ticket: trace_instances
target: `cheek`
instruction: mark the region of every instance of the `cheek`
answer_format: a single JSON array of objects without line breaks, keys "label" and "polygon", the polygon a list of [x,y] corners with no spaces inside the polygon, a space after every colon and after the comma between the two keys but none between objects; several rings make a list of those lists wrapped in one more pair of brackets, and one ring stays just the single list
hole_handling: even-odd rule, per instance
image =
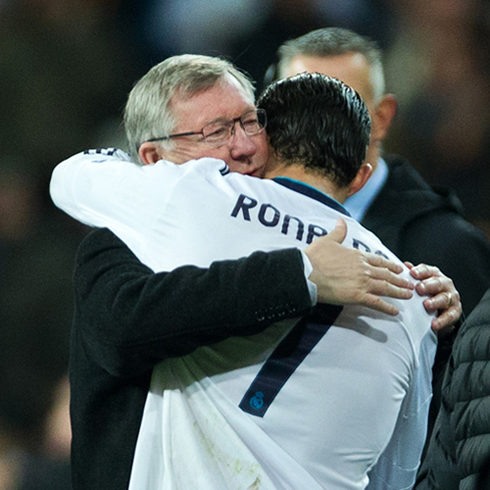
[{"label": "cheek", "polygon": [[202,155],[209,157],[219,159],[225,161],[230,168],[233,160],[230,149],[228,145],[224,145],[216,148],[210,147],[207,148],[206,155]]},{"label": "cheek", "polygon": [[176,163],[183,163],[188,161],[207,157],[219,159],[224,161],[231,167],[234,161],[231,155],[230,149],[227,144],[217,148],[204,145],[197,145],[195,146],[191,146],[181,147],[173,151],[170,160]]},{"label": "cheek", "polygon": [[182,145],[182,146],[175,148],[167,154],[167,158],[166,159],[178,164],[186,162],[190,160],[199,159],[205,157],[210,157],[221,158],[216,156],[212,155],[208,148],[204,148],[204,146],[190,146]]},{"label": "cheek", "polygon": [[259,166],[264,167],[267,161],[268,157],[268,144],[265,138],[260,138],[256,143],[257,149],[255,154],[253,158],[254,163]]}]

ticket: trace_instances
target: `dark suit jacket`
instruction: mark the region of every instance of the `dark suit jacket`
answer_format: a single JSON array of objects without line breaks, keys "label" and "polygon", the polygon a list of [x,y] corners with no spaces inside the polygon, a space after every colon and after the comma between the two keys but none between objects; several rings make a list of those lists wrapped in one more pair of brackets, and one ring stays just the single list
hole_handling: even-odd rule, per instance
[{"label": "dark suit jacket", "polygon": [[215,263],[208,269],[185,266],[168,273],[155,274],[138,260],[120,240],[107,230],[92,231],[80,245],[77,256],[75,274],[75,310],[70,352],[71,410],[73,436],[72,451],[72,470],[74,489],[107,490],[127,489],[132,460],[144,405],[149,386],[152,368],[165,357],[186,355],[201,345],[208,345],[234,335],[250,335],[261,331],[273,322],[289,317],[301,316],[311,310],[311,302],[305,279],[301,254],[296,248],[269,253],[258,252],[245,259]]},{"label": "dark suit jacket", "polygon": [[407,161],[397,156],[385,156],[389,171],[387,181],[361,221],[364,226],[374,232],[390,250],[402,260],[438,266],[444,274],[452,278],[460,295],[466,317],[478,303],[490,285],[490,243],[482,231],[465,220],[459,199],[450,190],[431,188]]}]

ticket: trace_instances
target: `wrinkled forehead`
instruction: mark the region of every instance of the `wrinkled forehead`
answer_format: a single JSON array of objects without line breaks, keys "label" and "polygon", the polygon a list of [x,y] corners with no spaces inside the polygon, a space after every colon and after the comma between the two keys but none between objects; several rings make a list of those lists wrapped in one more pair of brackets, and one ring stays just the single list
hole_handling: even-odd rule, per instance
[{"label": "wrinkled forehead", "polygon": [[216,89],[221,89],[226,90],[229,88],[233,88],[237,90],[247,102],[254,104],[255,99],[253,86],[244,80],[242,81],[238,79],[230,73],[226,73],[217,78],[197,79],[189,83],[184,83],[176,87],[174,94],[170,99],[174,101],[185,101],[199,96],[206,92]]},{"label": "wrinkled forehead", "polygon": [[249,110],[255,107],[253,96],[234,76],[227,75],[208,88],[197,91],[191,96],[187,94],[175,93],[170,102],[171,109],[176,122],[174,129],[178,128],[186,131],[190,129],[196,130],[200,130],[203,125],[218,119],[234,119]]}]

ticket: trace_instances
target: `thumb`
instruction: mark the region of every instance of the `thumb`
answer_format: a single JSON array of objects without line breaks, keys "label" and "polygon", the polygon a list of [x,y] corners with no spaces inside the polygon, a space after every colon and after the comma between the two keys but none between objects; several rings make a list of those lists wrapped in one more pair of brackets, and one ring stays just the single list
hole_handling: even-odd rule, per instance
[{"label": "thumb", "polygon": [[335,241],[339,243],[342,243],[346,236],[347,232],[347,225],[344,219],[338,219],[336,223],[336,225],[333,231],[328,234],[329,237]]}]

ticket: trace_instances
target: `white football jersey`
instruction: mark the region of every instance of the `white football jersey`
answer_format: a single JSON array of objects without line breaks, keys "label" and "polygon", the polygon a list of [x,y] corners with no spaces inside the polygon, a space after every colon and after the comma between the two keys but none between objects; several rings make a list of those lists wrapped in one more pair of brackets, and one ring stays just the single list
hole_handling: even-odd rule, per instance
[{"label": "white football jersey", "polygon": [[[155,367],[139,433],[131,475],[130,489],[207,490],[232,489],[352,489],[409,489],[413,485],[424,441],[431,393],[431,370],[437,342],[421,299],[416,293],[411,300],[389,300],[401,310],[395,318],[364,307],[325,305],[315,317],[281,322],[254,336],[231,338],[209,347],[202,347],[185,357],[166,360]],[[285,178],[265,180],[229,172],[223,161],[205,158],[178,165],[164,161],[144,166],[135,165],[123,151],[107,150],[76,155],[56,167],[51,182],[51,195],[56,205],[79,221],[96,227],[108,227],[131,248],[140,260],[155,271],[168,271],[187,263],[205,267],[217,260],[242,258],[255,251],[294,247],[303,249],[317,237],[331,232],[340,217],[347,221],[348,233],[342,245],[376,253],[401,262],[371,233],[350,217],[339,203],[311,187]]]}]

